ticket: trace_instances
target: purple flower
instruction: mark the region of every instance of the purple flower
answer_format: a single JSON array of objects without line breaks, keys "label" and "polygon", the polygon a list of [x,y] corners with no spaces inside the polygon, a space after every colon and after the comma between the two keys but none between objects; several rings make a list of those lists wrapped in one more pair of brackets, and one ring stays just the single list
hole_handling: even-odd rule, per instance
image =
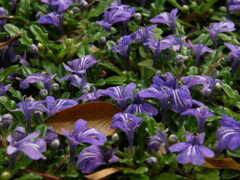
[{"label": "purple flower", "polygon": [[231,51],[228,55],[228,60],[233,61],[232,64],[232,69],[231,74],[233,75],[235,73],[239,66],[240,62],[240,47],[238,46],[233,45],[229,43],[224,43],[224,44],[227,48],[231,50]]},{"label": "purple flower", "polygon": [[11,64],[16,62],[17,61],[16,54],[17,56],[16,52],[13,47],[12,43],[10,44],[9,45],[4,47],[1,49],[0,50],[0,66],[5,68],[11,65]]},{"label": "purple flower", "polygon": [[77,75],[67,75],[63,77],[60,81],[62,81],[66,80],[70,81],[70,84],[80,89],[81,91],[86,84],[86,80],[85,77],[82,78]]},{"label": "purple flower", "polygon": [[176,8],[172,10],[171,11],[170,13],[166,12],[161,13],[155,17],[151,19],[150,18],[150,22],[155,23],[161,23],[166,25],[170,27],[173,33],[177,32],[176,31],[175,26],[175,22],[177,18],[178,9]]},{"label": "purple flower", "polygon": [[[0,7],[0,17],[6,17],[7,15],[7,14],[6,10],[2,7]],[[0,22],[0,26],[4,26],[2,25],[6,24],[7,20],[5,19],[1,19]]]},{"label": "purple flower", "polygon": [[90,67],[92,66],[97,62],[101,60],[96,60],[96,58],[92,55],[88,55],[83,58],[81,59],[75,59],[72,61],[68,61],[67,64],[69,65],[63,64],[65,69],[70,72],[74,73],[80,76],[80,77],[85,74],[86,74],[86,70]]},{"label": "purple flower", "polygon": [[153,29],[157,27],[157,25],[151,25],[153,26],[143,28],[138,30],[131,34],[132,39],[137,43],[145,43],[147,40],[155,35],[155,33],[151,31]]},{"label": "purple flower", "polygon": [[92,173],[95,169],[101,165],[114,163],[118,161],[118,157],[115,155],[117,151],[115,150],[111,150],[107,152],[103,151],[100,147],[95,145],[91,145],[91,146],[84,149],[79,153],[78,158],[77,165],[78,163],[79,169],[83,172],[81,173],[87,174]]},{"label": "purple flower", "polygon": [[99,93],[99,90],[95,90],[92,92],[84,94],[80,97],[77,99],[76,100],[76,101],[80,101],[87,100],[91,102],[99,101],[98,100],[100,96],[101,98],[102,94]]},{"label": "purple flower", "polygon": [[148,39],[144,44],[144,45],[149,47],[153,53],[154,60],[153,65],[153,67],[156,67],[158,58],[163,50],[170,48],[170,45],[166,43],[162,43],[162,41],[160,40],[152,39]]},{"label": "purple flower", "polygon": [[177,38],[172,35],[170,35],[166,37],[161,40],[161,42],[164,44],[165,43],[170,47],[168,48],[176,52],[181,50],[182,45],[183,43],[182,41],[186,39],[186,35],[185,37],[181,37]]},{"label": "purple flower", "polygon": [[45,112],[47,112],[48,116],[51,116],[64,109],[74,106],[78,104],[76,101],[69,99],[56,99],[55,101],[54,97],[50,96],[47,96],[45,100],[46,106]]},{"label": "purple flower", "polygon": [[214,116],[214,114],[210,112],[209,111],[208,107],[204,106],[194,109],[189,109],[181,113],[181,115],[190,115],[194,116],[197,120],[198,124],[198,131],[200,132],[204,131],[204,127],[206,119],[212,116]]},{"label": "purple flower", "polygon": [[45,101],[40,101],[28,100],[28,99],[22,102],[17,104],[18,109],[12,110],[13,112],[17,111],[21,111],[24,115],[25,119],[27,122],[27,129],[29,133],[31,130],[31,115],[37,110],[42,111],[40,112],[44,112],[45,110],[45,108],[43,104],[41,104]]},{"label": "purple flower", "polygon": [[48,4],[50,9],[53,10],[55,10],[56,9],[58,13],[62,13],[64,10],[69,9],[67,8],[73,4],[74,3],[70,0],[41,0],[41,2]]},{"label": "purple flower", "polygon": [[43,84],[45,89],[47,89],[49,93],[50,92],[51,84],[51,82],[56,75],[57,74],[50,75],[49,73],[48,75],[44,74],[36,73],[32,73],[34,74],[30,74],[27,78],[20,82],[20,87],[21,89],[25,89],[29,88],[29,84],[39,82]]},{"label": "purple flower", "polygon": [[237,121],[225,115],[221,117],[220,123],[220,127],[217,132],[216,137],[219,139],[218,146],[221,150],[227,149],[234,150],[240,146],[240,122]]},{"label": "purple flower", "polygon": [[122,37],[118,40],[117,40],[116,44],[113,48],[112,46],[112,50],[116,51],[117,52],[126,59],[128,59],[128,50],[130,42],[134,41],[133,40],[131,36],[132,35],[127,35]]},{"label": "purple flower", "polygon": [[40,17],[38,21],[39,24],[51,24],[58,28],[60,31],[62,28],[62,15],[58,13],[54,12],[50,12],[52,13],[49,13],[46,15]]},{"label": "purple flower", "polygon": [[193,44],[189,41],[188,43],[183,43],[185,47],[191,48],[191,51],[190,52],[195,54],[195,66],[198,66],[199,64],[199,62],[200,56],[208,52],[211,52],[209,53],[213,52],[213,50],[204,45],[200,43],[201,44]]},{"label": "purple flower", "polygon": [[162,132],[160,129],[157,129],[157,134],[153,135],[155,136],[150,136],[149,139],[147,148],[149,152],[150,152],[155,155],[159,155],[166,154],[169,147],[169,146],[166,136],[167,130]]},{"label": "purple flower", "polygon": [[196,134],[196,135],[189,132],[186,132],[186,144],[185,142],[181,142],[170,146],[169,150],[172,152],[181,152],[177,157],[176,159],[179,163],[184,164],[192,163],[194,165],[203,165],[205,161],[205,158],[203,157],[214,157],[214,152],[212,151],[207,147],[203,145],[205,136],[205,133]]},{"label": "purple flower", "polygon": [[120,130],[124,131],[128,138],[129,146],[130,147],[134,146],[133,145],[134,137],[134,132],[137,127],[139,127],[142,119],[143,118],[137,117],[129,113],[118,113],[114,115],[112,119],[112,123],[110,127],[113,128],[122,129]]},{"label": "purple flower", "polygon": [[10,135],[7,137],[7,141],[10,143],[7,148],[7,154],[10,155],[16,154],[20,152],[24,152],[29,158],[35,160],[42,159],[46,159],[46,157],[41,153],[44,152],[46,149],[46,143],[43,139],[39,138],[36,138],[40,135],[40,131],[37,131],[19,140],[16,139]]},{"label": "purple flower", "polygon": [[221,83],[221,80],[217,79],[213,79],[210,77],[206,75],[192,75],[190,76],[182,77],[182,79],[181,79],[183,83],[187,85],[189,88],[196,85],[203,85],[202,92],[205,93],[209,91],[213,92],[212,91],[214,90],[216,83]]},{"label": "purple flower", "polygon": [[107,88],[106,90],[100,90],[98,91],[100,94],[104,96],[108,96],[117,101],[117,103],[122,110],[124,109],[127,101],[133,97],[133,91],[136,87],[137,86],[133,83],[131,83],[126,86],[127,87],[119,86]]},{"label": "purple flower", "polygon": [[74,130],[73,130],[70,132],[67,131],[63,129],[62,130],[64,134],[67,138],[69,140],[70,146],[70,153],[71,157],[69,161],[74,162],[75,151],[77,146],[78,145],[82,143],[87,143],[95,145],[102,145],[107,141],[106,136],[99,131],[93,128],[85,128],[87,124],[87,122],[81,119],[79,121],[78,119],[74,125]]},{"label": "purple flower", "polygon": [[6,92],[11,86],[11,84],[5,85],[5,86],[1,84],[0,85],[0,96],[4,96],[4,95]]},{"label": "purple flower", "polygon": [[95,22],[99,24],[107,31],[111,31],[111,29],[112,25],[118,22],[125,22],[125,23],[134,15],[135,11],[135,7],[130,7],[127,5],[116,5],[114,4],[108,7],[112,10],[105,10],[104,13],[103,20],[101,21],[97,21]]},{"label": "purple flower", "polygon": [[227,9],[230,10],[235,11],[236,10],[240,10],[240,1],[238,0],[226,0],[227,4]]},{"label": "purple flower", "polygon": [[25,59],[27,59],[27,54],[25,51],[23,56],[17,55],[17,59],[18,59],[20,64],[24,66],[31,66],[29,62]]},{"label": "purple flower", "polygon": [[210,24],[208,29],[207,29],[209,33],[215,48],[217,48],[217,34],[223,32],[231,32],[236,30],[234,26],[236,25],[232,22],[228,20],[225,21],[222,21],[218,23],[212,23]]},{"label": "purple flower", "polygon": [[152,80],[153,84],[150,86],[153,87],[158,88],[164,86],[170,88],[176,88],[177,86],[177,81],[176,77],[174,77],[170,72],[166,72],[168,73],[162,74],[156,73]]},{"label": "purple flower", "polygon": [[144,102],[143,98],[140,98],[139,95],[136,95],[133,99],[131,104],[123,111],[126,113],[145,113],[149,115],[149,116],[153,116],[157,115],[158,111],[156,107],[149,103],[145,102]]},{"label": "purple flower", "polygon": [[54,127],[48,127],[46,133],[45,137],[44,138],[45,142],[49,144],[49,142],[50,144],[53,140],[58,139],[58,135],[54,129],[52,128]]}]

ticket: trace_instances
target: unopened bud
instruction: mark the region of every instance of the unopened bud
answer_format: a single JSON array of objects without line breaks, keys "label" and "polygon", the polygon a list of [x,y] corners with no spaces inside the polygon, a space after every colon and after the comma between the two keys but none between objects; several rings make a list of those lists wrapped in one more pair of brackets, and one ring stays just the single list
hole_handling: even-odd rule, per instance
[{"label": "unopened bud", "polygon": [[43,44],[42,43],[38,43],[37,46],[38,50],[43,50],[44,48]]},{"label": "unopened bud", "polygon": [[151,157],[146,160],[146,161],[148,165],[152,165],[157,163],[157,161],[158,161],[156,157]]},{"label": "unopened bud", "polygon": [[112,138],[113,141],[118,141],[119,139],[119,135],[116,133],[114,133],[111,138]]},{"label": "unopened bud", "polygon": [[139,13],[135,13],[134,18],[135,21],[140,22],[142,21],[142,15]]},{"label": "unopened bud", "polygon": [[85,9],[86,8],[88,7],[88,2],[84,0],[83,0],[80,2],[80,6]]},{"label": "unopened bud", "polygon": [[26,97],[25,100],[28,101],[34,101],[34,97],[33,99],[32,96],[28,96],[30,97]]},{"label": "unopened bud", "polygon": [[17,141],[18,141],[25,137],[26,136],[26,132],[25,128],[21,127],[17,127],[14,131],[13,129],[12,135],[13,139]]},{"label": "unopened bud", "polygon": [[29,48],[30,51],[33,57],[33,58],[37,58],[38,56],[38,47],[34,44],[32,44]]},{"label": "unopened bud", "polygon": [[106,37],[102,37],[99,39],[99,43],[101,47],[104,47],[106,43]]},{"label": "unopened bud", "polygon": [[189,10],[189,6],[185,5],[182,6],[182,7],[184,11],[188,11]]},{"label": "unopened bud", "polygon": [[72,45],[73,43],[73,39],[71,38],[66,38],[64,41],[65,45],[68,47]]},{"label": "unopened bud", "polygon": [[91,91],[91,87],[90,84],[87,83],[83,88],[83,90],[82,90],[84,94],[89,93]]},{"label": "unopened bud", "polygon": [[194,8],[195,7],[198,5],[195,1],[192,1],[191,4]]},{"label": "unopened bud", "polygon": [[57,83],[53,83],[51,86],[52,91],[54,92],[58,92],[60,89],[60,85]]},{"label": "unopened bud", "polygon": [[171,144],[174,144],[178,142],[178,137],[176,135],[172,134],[171,134],[168,139]]},{"label": "unopened bud", "polygon": [[12,123],[12,119],[13,119],[12,115],[8,113],[9,114],[4,114],[2,117],[3,128],[5,129],[9,127]]},{"label": "unopened bud", "polygon": [[76,13],[80,11],[81,10],[77,7],[73,7],[75,8],[72,8],[73,13]]},{"label": "unopened bud", "polygon": [[184,62],[186,58],[185,56],[181,55],[177,55],[176,58],[176,65],[180,68]]},{"label": "unopened bud", "polygon": [[208,88],[207,90],[203,92],[203,96],[208,97],[211,95],[212,91],[212,90]]},{"label": "unopened bud", "polygon": [[44,98],[45,97],[48,95],[48,90],[46,89],[42,89],[39,91],[39,95]]},{"label": "unopened bud", "polygon": [[221,84],[219,82],[215,84],[215,88],[218,90],[222,89],[221,88]]},{"label": "unopened bud", "polygon": [[44,114],[40,111],[35,111],[33,114],[34,119],[41,119],[43,115]]},{"label": "unopened bud", "polygon": [[51,141],[49,145],[52,149],[56,149],[60,146],[60,142],[59,139],[55,139]]},{"label": "unopened bud", "polygon": [[12,175],[11,176],[11,172],[7,171],[3,171],[1,174],[0,179],[3,180],[10,180]]}]

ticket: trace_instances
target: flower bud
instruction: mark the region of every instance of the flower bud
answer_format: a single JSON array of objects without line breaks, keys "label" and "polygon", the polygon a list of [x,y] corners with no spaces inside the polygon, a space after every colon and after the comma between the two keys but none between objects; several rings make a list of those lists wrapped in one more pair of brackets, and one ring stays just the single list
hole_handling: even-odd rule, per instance
[{"label": "flower bud", "polygon": [[37,58],[38,56],[38,47],[34,44],[32,44],[29,49],[33,57],[33,58]]},{"label": "flower bud", "polygon": [[146,160],[146,161],[148,165],[152,165],[157,163],[157,161],[158,161],[156,157],[151,157]]},{"label": "flower bud", "polygon": [[116,133],[114,133],[111,138],[113,141],[118,141],[120,139],[118,134]]},{"label": "flower bud", "polygon": [[198,5],[195,1],[192,1],[191,4],[194,8],[195,7]]},{"label": "flower bud", "polygon": [[76,13],[80,11],[81,10],[77,7],[73,7],[72,9],[73,13]]},{"label": "flower bud", "polygon": [[8,113],[9,114],[4,114],[2,117],[3,128],[6,129],[12,124],[12,119],[13,119],[12,115]]},{"label": "flower bud", "polygon": [[73,39],[71,38],[66,38],[64,41],[64,42],[67,47],[72,46],[73,42]]},{"label": "flower bud", "polygon": [[28,96],[30,97],[26,97],[25,100],[28,101],[34,101],[34,97],[33,99],[32,96]]},{"label": "flower bud", "polygon": [[182,6],[182,7],[184,11],[189,11],[189,6],[185,5]]},{"label": "flower bud", "polygon": [[21,127],[17,127],[16,129],[12,131],[12,136],[14,140],[18,141],[25,137],[26,136],[26,132],[25,128]]},{"label": "flower bud", "polygon": [[102,47],[104,47],[106,43],[106,37],[101,37],[98,42],[100,43],[98,44]]},{"label": "flower bud", "polygon": [[139,13],[135,13],[134,18],[135,21],[140,22],[142,21],[142,15]]},{"label": "flower bud", "polygon": [[37,44],[38,50],[44,50],[44,47],[42,43],[39,43]]},{"label": "flower bud", "polygon": [[221,85],[218,81],[215,85],[215,89],[220,90],[221,89]]},{"label": "flower bud", "polygon": [[184,62],[186,58],[185,56],[181,55],[177,55],[176,58],[176,64],[178,67],[179,69],[181,67]]},{"label": "flower bud", "polygon": [[3,180],[10,180],[12,175],[11,176],[11,172],[7,171],[3,171],[1,174],[0,179]]},{"label": "flower bud", "polygon": [[51,147],[49,148],[56,149],[60,146],[60,142],[59,139],[55,139],[51,141],[49,145]]},{"label": "flower bud", "polygon": [[46,89],[42,89],[39,91],[39,95],[44,98],[45,97],[48,95],[48,90]]},{"label": "flower bud", "polygon": [[37,120],[42,119],[43,115],[44,114],[40,111],[35,111],[33,114],[34,119],[39,119]]},{"label": "flower bud", "polygon": [[53,83],[51,86],[52,91],[54,92],[58,92],[60,89],[60,85],[57,83]]},{"label": "flower bud", "polygon": [[178,142],[178,138],[175,134],[171,134],[168,139],[171,144],[174,144]]},{"label": "flower bud", "polygon": [[208,88],[207,90],[203,92],[203,96],[205,97],[209,97],[211,95],[212,91],[212,90]]},{"label": "flower bud", "polygon": [[89,93],[91,91],[91,87],[89,83],[87,83],[83,88],[83,90],[82,90],[84,94]]},{"label": "flower bud", "polygon": [[88,2],[84,0],[83,0],[80,2],[80,6],[85,9],[86,8],[88,7]]}]

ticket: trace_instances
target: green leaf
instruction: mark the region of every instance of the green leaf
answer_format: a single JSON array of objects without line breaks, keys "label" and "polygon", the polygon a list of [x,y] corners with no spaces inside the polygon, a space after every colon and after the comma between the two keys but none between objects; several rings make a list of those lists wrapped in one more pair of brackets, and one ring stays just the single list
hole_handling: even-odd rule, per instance
[{"label": "green leaf", "polygon": [[214,180],[219,180],[219,170],[211,169],[201,167],[197,167],[197,165],[194,169],[194,174],[196,174],[196,180],[205,180],[209,179]]},{"label": "green leaf", "polygon": [[48,38],[48,34],[44,32],[43,31],[40,27],[36,25],[32,25],[31,27],[30,25],[30,29],[33,34],[35,37],[35,39],[42,43],[43,45],[47,47],[50,42]]},{"label": "green leaf", "polygon": [[207,3],[205,5],[205,10],[208,11],[209,11],[209,9],[219,0],[211,0],[207,1]]},{"label": "green leaf", "polygon": [[22,68],[18,65],[16,65],[8,67],[4,70],[6,71],[0,72],[0,81],[3,82],[7,79],[10,74],[21,69]]},{"label": "green leaf", "polygon": [[97,64],[101,65],[110,70],[115,72],[119,75],[123,77],[126,77],[126,75],[118,68],[114,66],[109,63],[105,62],[101,61],[103,62],[98,62]]},{"label": "green leaf", "polygon": [[155,177],[154,180],[180,180],[185,179],[179,175],[177,175],[173,172],[164,172],[160,174],[159,173],[159,177],[158,175],[156,179]]},{"label": "green leaf", "polygon": [[140,167],[134,170],[131,169],[131,170],[128,169],[122,171],[126,174],[134,174],[132,175],[144,174],[148,172],[148,168],[146,167]]},{"label": "green leaf", "polygon": [[28,179],[35,180],[39,180],[44,179],[39,175],[31,173],[26,173],[28,174],[24,174],[22,177],[14,179],[17,180],[30,180]]},{"label": "green leaf", "polygon": [[12,37],[16,36],[18,34],[22,34],[22,36],[19,40],[23,45],[30,46],[32,43],[33,45],[32,39],[28,37],[27,32],[24,30],[19,29],[18,27],[11,24],[6,24],[5,23],[4,28],[10,35]]},{"label": "green leaf", "polygon": [[114,1],[116,0],[106,0],[104,1],[100,1],[98,5],[96,7],[92,7],[88,13],[87,16],[88,19],[93,17],[97,17],[101,15],[108,6],[108,5]]},{"label": "green leaf", "polygon": [[23,102],[23,97],[20,91],[18,91],[11,87],[11,89],[10,87],[8,91],[12,94],[11,95],[16,98],[21,102],[22,100]]},{"label": "green leaf", "polygon": [[113,85],[119,85],[123,84],[126,80],[126,78],[121,76],[112,76],[106,79],[105,80],[106,84]]},{"label": "green leaf", "polygon": [[12,100],[5,96],[0,96],[0,102],[4,107],[10,111],[11,110],[15,109],[16,108],[16,104],[15,101]]},{"label": "green leaf", "polygon": [[17,10],[16,15],[27,18],[29,18],[31,13],[32,8],[31,5],[31,3],[32,5],[31,0],[20,0],[20,3],[19,1],[17,8],[18,6]]},{"label": "green leaf", "polygon": [[238,170],[234,170],[226,169],[227,170],[223,170],[221,174],[221,179],[225,180],[229,180],[238,179],[240,178],[236,178],[240,176],[239,171]]}]

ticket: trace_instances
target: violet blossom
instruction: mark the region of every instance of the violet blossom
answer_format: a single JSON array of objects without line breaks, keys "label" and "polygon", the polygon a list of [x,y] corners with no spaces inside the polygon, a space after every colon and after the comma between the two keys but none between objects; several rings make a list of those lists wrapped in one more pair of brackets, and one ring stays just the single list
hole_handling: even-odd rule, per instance
[{"label": "violet blossom", "polygon": [[100,61],[101,60],[96,60],[96,58],[92,55],[88,55],[83,58],[81,59],[75,59],[72,61],[68,61],[66,66],[65,62],[64,65],[63,63],[65,69],[70,72],[73,73],[74,73],[80,76],[81,77],[86,74],[86,70],[90,67],[94,65],[96,63]]},{"label": "violet blossom", "polygon": [[92,92],[83,94],[82,96],[77,99],[76,100],[76,101],[80,101],[87,100],[91,102],[99,101],[98,100],[100,96],[101,98],[102,94],[99,93],[99,90],[93,90]]},{"label": "violet blossom", "polygon": [[18,59],[20,64],[24,66],[31,66],[29,62],[25,59],[27,59],[27,54],[25,51],[23,56],[17,55],[17,59]]},{"label": "violet blossom", "polygon": [[231,74],[234,75],[234,74],[239,67],[240,63],[240,47],[238,46],[233,45],[229,43],[224,43],[225,46],[230,50],[232,51],[228,54],[228,60],[231,61],[232,61],[232,69]]},{"label": "violet blossom", "polygon": [[204,106],[201,106],[201,107],[194,109],[189,109],[181,113],[181,116],[190,115],[194,116],[197,120],[198,124],[198,131],[199,133],[204,131],[204,127],[206,119],[212,116],[214,116],[214,114],[210,112],[209,111],[208,107]]},{"label": "violet blossom", "polygon": [[75,100],[67,99],[56,99],[55,101],[55,98],[51,96],[47,96],[45,99],[46,107],[44,111],[49,115],[47,116],[51,116],[64,109],[74,106],[78,104]]},{"label": "violet blossom", "polygon": [[10,134],[7,138],[7,141],[10,143],[7,148],[7,154],[10,155],[16,155],[20,152],[24,152],[29,158],[35,160],[42,159],[46,159],[46,157],[41,153],[44,152],[46,149],[46,142],[42,139],[37,137],[41,134],[40,131],[37,131],[32,133],[27,136],[20,139],[16,139],[11,135]]},{"label": "violet blossom", "polygon": [[74,3],[70,0],[41,0],[41,2],[48,4],[51,11],[52,10],[57,11],[57,13],[61,13],[65,10],[69,8],[69,6],[70,6]]},{"label": "violet blossom", "polygon": [[27,123],[27,128],[28,132],[31,132],[31,115],[37,110],[43,112],[45,111],[45,108],[43,104],[44,101],[37,101],[26,99],[26,100],[17,104],[18,109],[12,110],[13,112],[17,111],[21,111],[24,115],[25,119]]},{"label": "violet blossom", "polygon": [[153,18],[149,20],[151,21],[149,22],[156,23],[161,23],[166,25],[170,27],[173,33],[177,32],[176,31],[175,24],[175,22],[177,18],[178,9],[176,8],[174,9],[172,9],[170,13],[166,12],[161,13]]},{"label": "violet blossom", "polygon": [[147,40],[155,35],[155,33],[151,31],[153,29],[157,27],[157,25],[153,25],[151,26],[142,28],[138,30],[131,34],[132,39],[137,43],[145,43]]},{"label": "violet blossom", "polygon": [[167,140],[166,134],[168,130],[162,131],[159,129],[157,129],[157,134],[154,135],[149,137],[148,143],[147,147],[148,151],[155,155],[159,155],[166,154],[168,150],[169,146],[169,144]]},{"label": "violet blossom", "polygon": [[60,31],[62,28],[62,15],[56,12],[51,12],[46,15],[40,17],[38,21],[39,24],[51,24],[58,28]]},{"label": "violet blossom", "polygon": [[121,22],[126,25],[130,18],[134,15],[135,11],[135,7],[130,7],[127,5],[118,5],[113,4],[109,6],[110,10],[105,10],[104,13],[103,20],[101,21],[97,21],[95,22],[99,24],[107,31],[111,31],[111,29],[112,25],[116,23]]},{"label": "violet blossom", "polygon": [[233,11],[240,10],[240,1],[238,0],[226,0],[226,4],[227,16],[228,20],[230,17],[230,11]]},{"label": "violet blossom", "polygon": [[164,43],[160,40],[152,39],[148,39],[144,44],[144,45],[149,47],[151,50],[153,54],[153,67],[156,67],[158,59],[158,58],[162,52],[164,50],[170,48],[170,45],[166,43]]},{"label": "violet blossom", "polygon": [[237,149],[240,145],[240,122],[237,121],[225,115],[221,117],[220,123],[220,127],[217,132],[216,136],[219,141],[218,142],[218,147],[222,150],[228,149],[233,150]]},{"label": "violet blossom", "polygon": [[101,95],[106,96],[108,96],[117,101],[117,103],[123,111],[126,105],[127,101],[133,97],[133,92],[136,87],[137,86],[133,83],[131,83],[126,86],[127,87],[119,86],[107,88],[106,90],[100,90],[98,91]]},{"label": "violet blossom", "polygon": [[49,126],[47,129],[44,139],[47,144],[49,144],[56,139],[58,139],[59,138],[57,133],[56,132],[53,128],[54,127]]},{"label": "violet blossom", "polygon": [[2,85],[0,82],[0,96],[4,96],[6,92],[11,86],[11,84],[6,85]]},{"label": "violet blossom", "polygon": [[84,149],[79,153],[78,157],[77,164],[82,172],[82,173],[87,174],[91,173],[97,168],[102,165],[115,163],[116,162],[118,161],[118,157],[115,155],[117,151],[116,149],[107,151],[107,152],[103,150],[99,146],[93,145],[90,146]]},{"label": "violet blossom", "polygon": [[70,84],[80,89],[81,91],[86,84],[87,84],[85,76],[81,77],[80,77],[77,75],[65,75],[64,77],[60,79],[60,81],[64,81],[65,80],[70,81]]},{"label": "violet blossom", "polygon": [[203,85],[203,87],[201,91],[204,93],[208,92],[210,92],[208,91],[213,92],[213,91],[215,87],[216,83],[221,83],[221,80],[209,77],[210,76],[204,75],[189,75],[191,76],[186,76],[181,78],[182,82],[188,86],[189,88],[196,85]]},{"label": "violet blossom", "polygon": [[187,164],[190,163],[194,165],[203,165],[206,160],[205,161],[205,157],[210,157],[210,158],[214,157],[214,152],[207,147],[203,145],[205,136],[205,133],[195,134],[188,132],[186,132],[186,142],[181,142],[173,145],[169,147],[169,150],[172,152],[181,152],[181,153],[177,155],[176,159],[179,163],[183,164]]},{"label": "violet blossom", "polygon": [[110,127],[113,128],[122,129],[120,130],[124,131],[127,136],[130,149],[132,146],[133,148],[134,135],[134,131],[135,133],[136,128],[140,126],[142,118],[138,117],[135,116],[129,113],[118,113],[114,115],[112,119],[112,123]]},{"label": "violet blossom", "polygon": [[[0,7],[0,17],[6,17],[7,15],[7,11],[2,7]],[[6,24],[7,20],[5,19],[1,19],[0,22],[0,27],[1,27]]]},{"label": "violet blossom", "polygon": [[145,113],[149,115],[149,116],[153,116],[157,115],[158,111],[156,107],[151,104],[147,102],[144,102],[143,98],[139,97],[139,95],[135,95],[135,97],[133,99],[131,104],[127,107],[126,108],[124,111],[126,113]]},{"label": "violet blossom", "polygon": [[128,58],[129,54],[128,50],[130,42],[134,41],[133,40],[131,36],[132,35],[127,35],[125,36],[124,36],[117,40],[116,45],[112,47],[112,51],[113,50],[117,52],[125,59],[126,63],[126,65],[130,64],[128,62]]},{"label": "violet blossom", "polygon": [[161,42],[164,44],[165,42],[168,46],[169,44],[169,49],[170,49],[176,52],[181,50],[182,45],[183,43],[182,41],[186,39],[186,35],[185,37],[179,37],[177,38],[172,35],[170,35],[166,37],[162,39],[161,38]]},{"label": "violet blossom", "polygon": [[17,56],[15,49],[13,47],[12,43],[6,46],[1,49],[0,50],[0,67],[4,67],[5,68],[10,66],[11,64],[16,62],[17,61],[16,54]]},{"label": "violet blossom", "polygon": [[236,30],[234,26],[236,25],[232,22],[228,20],[224,20],[226,21],[222,21],[217,23],[212,23],[210,24],[208,29],[207,29],[209,33],[213,43],[215,49],[216,47],[217,49],[217,34],[223,32],[231,32]]},{"label": "violet blossom", "polygon": [[25,79],[20,82],[20,87],[21,89],[25,89],[29,88],[29,84],[35,83],[38,82],[43,84],[45,89],[47,89],[49,93],[50,92],[51,84],[51,82],[56,75],[57,74],[50,75],[52,74],[45,75],[47,74],[45,74],[35,73],[31,74]]},{"label": "violet blossom", "polygon": [[200,56],[208,52],[211,53],[214,51],[201,43],[197,44],[193,44],[189,41],[188,43],[183,43],[185,47],[191,48],[191,51],[190,52],[195,54],[195,66],[198,66],[199,64]]},{"label": "violet blossom", "polygon": [[73,163],[74,161],[75,153],[77,145],[81,144],[82,143],[86,143],[96,145],[103,145],[106,141],[107,140],[105,135],[99,131],[93,128],[86,128],[87,122],[84,120],[80,119],[76,121],[74,125],[74,129],[69,132],[63,129],[62,130],[62,131],[69,141],[70,145],[70,162]]}]

